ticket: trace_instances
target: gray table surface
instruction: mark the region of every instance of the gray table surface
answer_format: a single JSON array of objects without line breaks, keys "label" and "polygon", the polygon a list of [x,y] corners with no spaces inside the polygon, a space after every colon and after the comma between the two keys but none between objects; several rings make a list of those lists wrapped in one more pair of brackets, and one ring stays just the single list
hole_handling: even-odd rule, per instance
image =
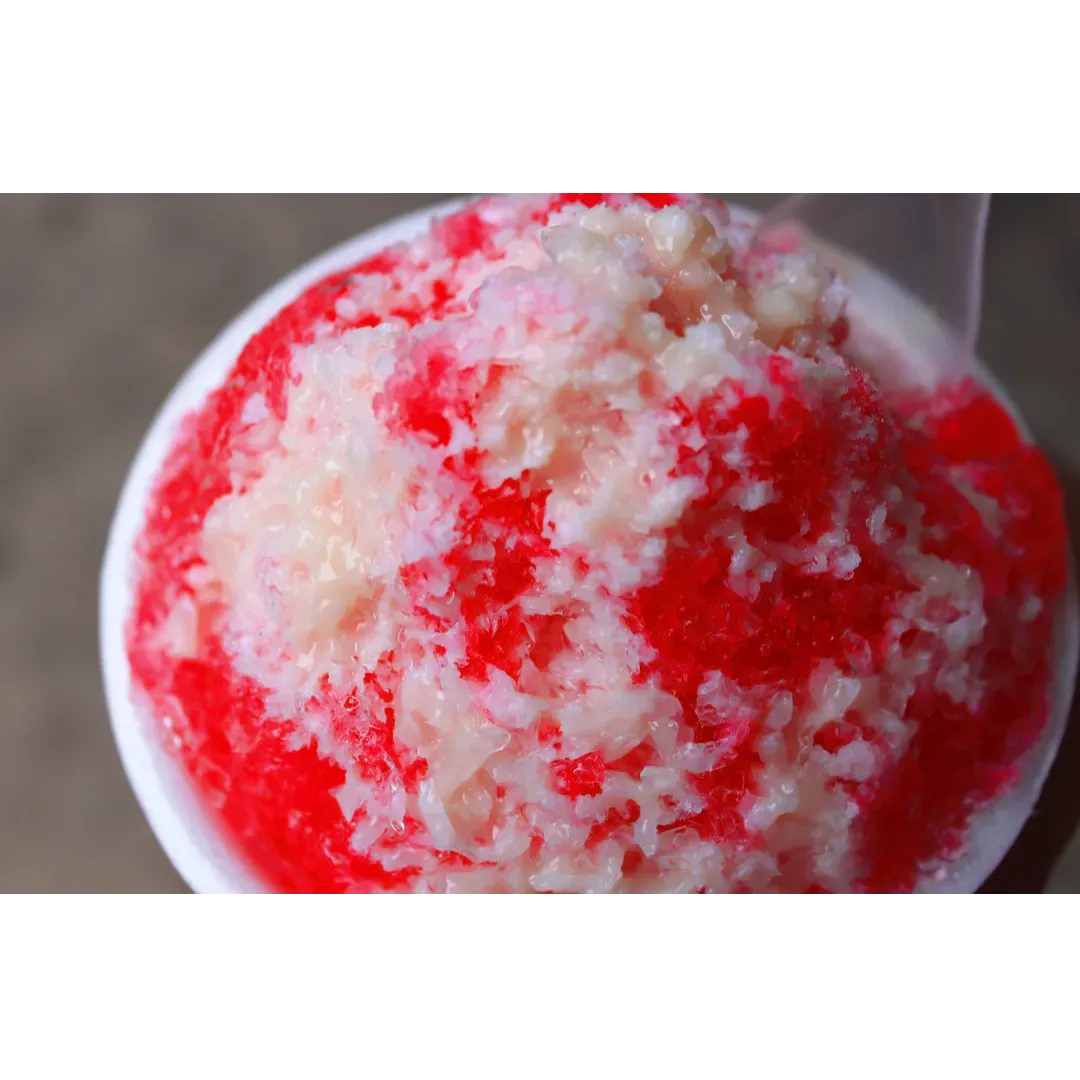
[{"label": "gray table surface", "polygon": [[[89,892],[170,892],[184,887],[157,847],[129,791],[112,745],[100,685],[96,634],[97,574],[111,513],[129,462],[158,406],[184,369],[234,314],[281,276],[320,251],[384,219],[443,197],[423,194],[311,196],[0,196],[0,891]],[[1007,386],[1060,466],[1075,514],[1080,513],[1080,356],[1080,196],[1000,196],[994,208],[982,353]],[[1075,824],[1071,778],[1063,768],[1041,816],[1044,827],[1034,846],[1054,847]],[[1060,863],[1053,889],[1080,891],[1080,845]]]}]

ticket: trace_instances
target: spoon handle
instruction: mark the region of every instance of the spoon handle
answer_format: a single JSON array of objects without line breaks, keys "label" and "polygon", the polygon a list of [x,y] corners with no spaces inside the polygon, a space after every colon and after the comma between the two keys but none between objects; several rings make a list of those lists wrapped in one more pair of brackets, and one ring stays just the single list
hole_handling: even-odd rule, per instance
[{"label": "spoon handle", "polygon": [[991,198],[990,194],[939,194],[928,197],[937,200],[939,209],[940,252],[939,311],[951,321],[964,362],[970,363],[974,358],[982,319],[985,252]]},{"label": "spoon handle", "polygon": [[795,226],[865,261],[919,297],[935,311],[947,332],[946,354],[939,358],[943,374],[962,376],[972,370],[982,314],[985,245],[991,198],[990,194],[839,195],[833,194],[799,194],[785,197],[760,220],[754,242],[767,247],[773,230]]}]

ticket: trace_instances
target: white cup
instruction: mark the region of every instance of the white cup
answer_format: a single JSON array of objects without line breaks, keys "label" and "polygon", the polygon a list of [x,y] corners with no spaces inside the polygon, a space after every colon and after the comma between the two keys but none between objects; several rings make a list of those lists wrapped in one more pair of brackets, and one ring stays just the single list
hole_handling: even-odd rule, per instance
[{"label": "white cup", "polygon": [[[451,212],[461,204],[451,201],[392,221],[348,242],[309,263],[272,288],[230,324],[189,369],[161,409],[138,452],[126,482],[110,532],[100,583],[100,632],[103,675],[112,728],[126,774],[152,830],[174,867],[196,893],[260,893],[266,889],[199,799],[186,772],[167,746],[166,732],[134,705],[132,676],[125,646],[125,627],[132,604],[132,549],[145,521],[146,506],[157,475],[173,443],[180,421],[199,406],[222,382],[250,338],[310,286],[379,252],[389,245],[415,238],[426,230],[433,217]],[[1018,785],[979,816],[968,852],[936,880],[925,883],[925,892],[975,892],[996,868],[1018,836],[1040,794],[1067,724],[1080,654],[1076,597],[1072,588],[1059,618],[1057,678],[1051,720]],[[921,334],[934,333],[933,319],[906,294],[862,265],[847,262],[843,268],[857,295],[853,315],[872,319],[874,328],[918,357]],[[987,381],[1007,405],[1008,400],[986,375]]]}]

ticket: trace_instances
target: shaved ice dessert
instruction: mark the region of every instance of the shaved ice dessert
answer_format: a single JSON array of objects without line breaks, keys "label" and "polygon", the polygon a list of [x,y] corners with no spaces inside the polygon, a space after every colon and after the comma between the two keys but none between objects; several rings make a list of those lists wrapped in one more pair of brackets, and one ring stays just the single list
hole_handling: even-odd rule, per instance
[{"label": "shaved ice dessert", "polygon": [[795,244],[756,250],[749,219],[703,196],[570,194],[487,197],[435,223],[426,234],[316,284],[249,341],[222,386],[184,423],[157,479],[138,545],[127,651],[139,705],[180,760],[207,811],[267,890],[334,892],[824,892],[916,890],[962,856],[981,813],[1013,788],[1049,721],[1055,625],[1068,581],[1068,544],[1060,492],[1051,468],[989,391],[974,381],[923,386],[888,377],[894,360],[854,344],[846,287],[823,258]]}]

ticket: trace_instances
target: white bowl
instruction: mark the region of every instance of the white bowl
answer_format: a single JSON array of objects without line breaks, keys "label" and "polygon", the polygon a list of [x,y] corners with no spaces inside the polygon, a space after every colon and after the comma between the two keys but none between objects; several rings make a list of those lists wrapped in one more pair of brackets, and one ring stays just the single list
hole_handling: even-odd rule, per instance
[{"label": "white bowl", "polygon": [[[164,732],[153,717],[143,716],[133,702],[133,682],[125,645],[125,627],[132,604],[132,549],[144,523],[146,506],[158,472],[173,443],[179,422],[221,384],[249,339],[309,287],[332,273],[348,268],[392,244],[412,239],[426,231],[433,217],[452,212],[461,203],[447,202],[390,222],[343,244],[303,267],[267,292],[229,325],[190,368],[161,409],[138,452],[126,482],[110,532],[100,583],[100,628],[103,675],[112,728],[125,771],[150,826],[172,864],[195,893],[257,893],[267,891],[233,843],[224,835],[197,795],[185,770],[168,748]],[[968,852],[925,886],[925,891],[974,892],[982,885],[1011,848],[1037,801],[1065,731],[1075,683],[1080,644],[1076,597],[1071,589],[1059,618],[1057,681],[1052,719],[1018,786],[981,815]],[[845,265],[859,301],[852,315],[873,311],[873,328],[915,356],[935,332],[933,318],[909,296],[859,263]],[[985,372],[981,373],[1005,403],[1013,406]]]}]

